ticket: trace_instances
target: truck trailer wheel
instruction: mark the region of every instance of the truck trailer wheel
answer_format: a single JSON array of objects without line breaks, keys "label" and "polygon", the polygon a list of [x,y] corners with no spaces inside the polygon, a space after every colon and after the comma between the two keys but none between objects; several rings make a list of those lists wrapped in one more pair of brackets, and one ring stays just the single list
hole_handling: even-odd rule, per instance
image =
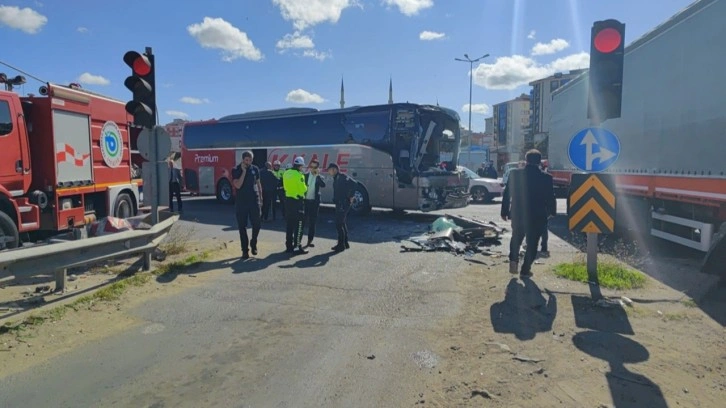
[{"label": "truck trailer wheel", "polygon": [[126,193],[118,194],[114,207],[113,216],[117,218],[123,218],[121,219],[129,218],[133,216],[133,203],[130,196]]},{"label": "truck trailer wheel", "polygon": [[17,248],[20,244],[20,240],[19,233],[15,224],[11,217],[4,212],[0,211],[0,250]]}]

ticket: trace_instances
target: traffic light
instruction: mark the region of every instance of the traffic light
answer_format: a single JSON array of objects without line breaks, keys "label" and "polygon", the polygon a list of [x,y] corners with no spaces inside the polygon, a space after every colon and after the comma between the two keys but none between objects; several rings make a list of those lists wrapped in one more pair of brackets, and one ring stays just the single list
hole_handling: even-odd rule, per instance
[{"label": "traffic light", "polygon": [[613,118],[619,118],[621,114],[624,50],[624,43],[625,25],[614,19],[594,22],[591,32],[591,42],[589,80],[590,89],[588,103],[588,119],[595,119],[598,123]]},{"label": "traffic light", "polygon": [[131,76],[127,77],[123,84],[133,93],[133,99],[126,104],[126,111],[134,117],[134,125],[141,126],[147,128],[153,128],[156,124],[156,96],[154,56],[151,51],[151,48],[146,48],[146,52],[143,55],[135,51],[128,51],[123,58],[124,62],[131,68],[132,72]]}]

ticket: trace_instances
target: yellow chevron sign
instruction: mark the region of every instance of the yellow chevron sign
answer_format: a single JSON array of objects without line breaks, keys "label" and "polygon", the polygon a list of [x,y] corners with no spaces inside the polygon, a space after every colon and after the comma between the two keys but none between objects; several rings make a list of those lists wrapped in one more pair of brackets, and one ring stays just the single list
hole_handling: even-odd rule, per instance
[{"label": "yellow chevron sign", "polygon": [[605,234],[613,233],[615,229],[615,216],[616,200],[613,176],[600,174],[572,174],[570,192],[568,200],[569,229],[574,232],[579,232]]}]

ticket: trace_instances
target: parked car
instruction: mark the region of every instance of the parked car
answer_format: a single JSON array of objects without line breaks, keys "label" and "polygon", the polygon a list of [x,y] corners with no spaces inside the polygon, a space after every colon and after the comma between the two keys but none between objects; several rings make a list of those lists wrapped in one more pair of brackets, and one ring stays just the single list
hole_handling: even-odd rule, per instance
[{"label": "parked car", "polygon": [[471,195],[474,202],[491,203],[493,199],[502,195],[503,189],[503,183],[502,178],[492,179],[479,177],[475,172],[466,167],[458,166],[458,169],[463,172],[469,180],[469,192]]}]

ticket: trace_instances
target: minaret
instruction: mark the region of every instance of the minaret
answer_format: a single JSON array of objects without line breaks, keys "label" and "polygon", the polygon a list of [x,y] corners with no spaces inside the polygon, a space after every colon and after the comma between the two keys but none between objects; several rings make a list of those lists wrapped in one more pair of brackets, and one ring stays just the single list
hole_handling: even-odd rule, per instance
[{"label": "minaret", "polygon": [[341,82],[340,97],[340,108],[343,109],[344,109],[345,104],[344,95],[344,87],[343,78],[341,78]]},{"label": "minaret", "polygon": [[390,78],[389,81],[389,97],[388,104],[393,104],[393,95],[392,82],[392,78]]}]

